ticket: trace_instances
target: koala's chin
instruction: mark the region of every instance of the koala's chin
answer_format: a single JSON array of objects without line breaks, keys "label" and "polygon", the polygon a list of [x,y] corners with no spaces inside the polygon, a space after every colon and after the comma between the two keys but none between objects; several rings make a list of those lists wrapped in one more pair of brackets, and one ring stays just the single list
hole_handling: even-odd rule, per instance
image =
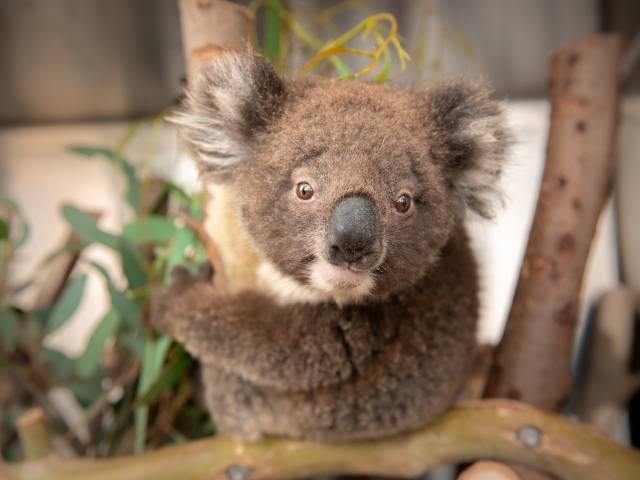
[{"label": "koala's chin", "polygon": [[356,301],[370,294],[374,286],[374,278],[372,272],[365,270],[356,270],[350,267],[333,265],[325,261],[319,261],[311,267],[310,284],[317,289],[323,291],[333,296],[337,303],[350,300]]},{"label": "koala's chin", "polygon": [[265,59],[250,51],[220,54],[189,88],[185,103],[173,119],[197,160],[211,200],[205,226],[219,250],[228,283],[223,291],[204,280],[184,278],[155,295],[151,320],[183,345],[202,365],[206,403],[219,431],[248,441],[272,434],[335,441],[376,438],[420,428],[452,405],[473,361],[479,305],[476,261],[463,223],[466,211],[488,217],[499,194],[498,182],[506,157],[509,138],[501,108],[481,85],[450,81],[430,88],[399,89],[356,81],[303,77],[281,77]]},{"label": "koala's chin", "polygon": [[269,261],[263,261],[258,268],[258,286],[260,290],[268,292],[277,303],[281,305],[296,303],[306,303],[313,304],[332,301],[341,306],[354,303],[359,303],[370,297],[375,285],[375,277],[372,271],[357,271],[344,267],[333,265],[325,260],[318,260],[308,267],[308,280],[304,283],[283,273]]}]

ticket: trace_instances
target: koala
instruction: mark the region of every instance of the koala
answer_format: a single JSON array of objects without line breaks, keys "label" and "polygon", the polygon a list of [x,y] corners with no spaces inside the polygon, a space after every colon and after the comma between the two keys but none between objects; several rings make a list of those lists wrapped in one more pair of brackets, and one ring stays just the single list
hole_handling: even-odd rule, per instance
[{"label": "koala", "polygon": [[214,288],[208,278],[177,272],[174,283],[156,294],[151,315],[155,324],[200,360],[206,404],[220,432],[245,440],[255,440],[269,434],[328,441],[370,439],[421,428],[451,406],[473,358],[478,310],[478,271],[463,221],[467,211],[489,218],[500,199],[497,183],[507,156],[509,137],[501,107],[482,86],[457,80],[428,88],[399,89],[388,86],[310,76],[284,78],[261,56],[249,50],[224,53],[209,64],[190,88],[183,106],[173,119],[196,159],[214,202],[213,229],[232,287],[224,290]]}]

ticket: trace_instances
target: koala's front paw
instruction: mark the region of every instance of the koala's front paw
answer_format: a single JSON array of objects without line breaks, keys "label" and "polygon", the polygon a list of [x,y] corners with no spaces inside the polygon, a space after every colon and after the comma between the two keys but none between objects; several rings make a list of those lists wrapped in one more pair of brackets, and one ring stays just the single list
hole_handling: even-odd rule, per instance
[{"label": "koala's front paw", "polygon": [[196,274],[192,274],[187,268],[181,265],[178,265],[172,268],[170,273],[171,277],[171,286],[177,285],[178,287],[201,282],[211,283],[213,275],[213,270],[211,264],[208,262],[204,262],[199,268]]},{"label": "koala's front paw", "polygon": [[203,298],[202,294],[204,290],[211,289],[212,270],[210,264],[206,263],[202,265],[196,274],[191,274],[184,266],[176,266],[171,271],[171,285],[163,286],[154,291],[151,303],[151,323],[164,333],[179,341],[184,341],[184,330],[189,322],[189,314]]}]

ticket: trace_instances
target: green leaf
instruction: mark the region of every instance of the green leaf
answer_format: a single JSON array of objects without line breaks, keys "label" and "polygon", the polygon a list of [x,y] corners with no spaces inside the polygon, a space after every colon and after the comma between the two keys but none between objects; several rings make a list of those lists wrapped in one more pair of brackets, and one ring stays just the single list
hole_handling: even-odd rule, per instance
[{"label": "green leaf", "polygon": [[8,206],[10,210],[18,216],[20,223],[20,235],[16,238],[11,239],[9,235],[10,231],[9,224],[3,220],[7,229],[7,233],[5,239],[9,239],[14,249],[18,249],[26,242],[30,235],[30,228],[17,203],[10,199],[5,197],[0,197],[0,203],[3,203]]},{"label": "green leaf", "polygon": [[[156,340],[150,337],[146,339],[137,392],[138,397],[143,396],[157,377],[162,367],[169,347],[171,343],[171,339],[166,336],[161,336]],[[139,453],[144,451],[148,416],[148,408],[146,405],[136,408],[134,415],[135,428],[134,447],[134,452]]]},{"label": "green leaf", "polygon": [[118,336],[117,342],[121,345],[125,347],[137,357],[137,358],[142,359],[144,355],[145,345],[145,340],[134,334],[124,334]]},{"label": "green leaf", "polygon": [[16,250],[17,249],[24,245],[30,236],[31,230],[29,225],[23,217],[21,217],[21,232],[20,236],[16,239],[12,240],[13,246]]},{"label": "green leaf", "polygon": [[161,216],[147,216],[135,220],[124,227],[123,232],[123,237],[135,243],[162,243],[171,240],[176,233],[176,228],[172,220]]},{"label": "green leaf", "polygon": [[140,326],[140,310],[134,301],[129,298],[126,294],[119,291],[112,284],[108,284],[107,288],[112,302],[112,308],[116,309],[128,327],[136,329]]},{"label": "green leaf", "polygon": [[124,322],[130,327],[136,329],[140,326],[140,311],[136,303],[127,296],[125,292],[120,292],[115,286],[108,272],[103,266],[96,262],[90,262],[91,265],[98,270],[105,279],[110,297],[111,301],[111,307],[117,310]]},{"label": "green leaf", "polygon": [[140,184],[136,174],[135,169],[126,159],[119,155],[114,150],[103,147],[94,147],[82,145],[70,146],[67,150],[87,157],[100,156],[105,157],[121,169],[127,180],[128,189],[126,194],[128,202],[134,210],[138,210],[140,203]]},{"label": "green leaf", "polygon": [[0,337],[2,341],[2,345],[6,352],[10,353],[14,351],[18,338],[19,324],[19,320],[16,314],[13,310],[8,309],[0,311]]},{"label": "green leaf", "polygon": [[136,402],[136,407],[141,407],[148,406],[163,390],[172,386],[180,380],[186,371],[189,369],[193,362],[190,357],[185,354],[174,363],[168,366],[159,376],[156,380]]},{"label": "green leaf", "polygon": [[115,309],[111,309],[104,317],[97,326],[91,336],[84,352],[76,363],[76,373],[81,377],[87,378],[93,376],[96,372],[100,362],[106,341],[110,336],[116,332],[121,320],[120,316]]},{"label": "green leaf", "polygon": [[21,332],[25,342],[29,344],[35,344],[41,342],[46,321],[44,321],[32,312],[29,312],[24,320],[24,327],[23,332]]},{"label": "green leaf", "polygon": [[9,237],[9,227],[7,222],[2,219],[0,219],[0,241],[3,240],[7,240]]},{"label": "green leaf", "polygon": [[54,349],[46,348],[46,347],[41,351],[42,358],[48,366],[47,371],[54,374],[57,379],[66,378],[73,372],[74,368],[75,360],[70,358],[62,352]]},{"label": "green leaf", "polygon": [[73,279],[68,285],[55,305],[47,320],[47,333],[51,333],[60,327],[73,315],[80,303],[84,290],[87,278],[86,273]]},{"label": "green leaf", "polygon": [[103,378],[101,375],[96,375],[85,380],[84,378],[82,381],[68,383],[66,385],[72,392],[76,398],[83,406],[87,407],[92,404],[103,392],[102,382]]},{"label": "green leaf", "polygon": [[95,220],[88,213],[69,205],[63,206],[63,214],[74,230],[84,241],[100,243],[114,249],[118,249],[120,241],[119,237],[105,232],[99,228]]},{"label": "green leaf", "polygon": [[[277,60],[280,48],[281,19],[276,10],[275,10],[267,6],[265,13],[264,54],[271,62],[275,62]],[[273,3],[282,8],[281,2],[278,0],[273,0]]]},{"label": "green leaf", "polygon": [[[181,265],[187,267],[190,271],[195,272],[200,265],[206,260],[206,252],[195,234],[192,230],[185,228],[178,230],[172,241],[169,245],[169,249],[166,258],[165,278],[164,279],[165,283],[170,283],[170,273],[174,266]],[[192,259],[187,258],[185,254],[191,248],[194,254]]]},{"label": "green leaf", "polygon": [[145,286],[149,283],[143,267],[143,261],[140,254],[135,247],[135,246],[125,239],[121,239],[119,248],[123,269],[130,289],[137,289]]}]

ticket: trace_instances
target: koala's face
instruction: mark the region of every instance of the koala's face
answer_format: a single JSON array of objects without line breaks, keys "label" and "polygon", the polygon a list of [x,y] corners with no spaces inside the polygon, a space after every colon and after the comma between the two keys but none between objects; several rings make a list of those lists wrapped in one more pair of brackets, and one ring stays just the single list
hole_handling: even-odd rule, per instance
[{"label": "koala's face", "polygon": [[176,119],[200,156],[201,170],[215,181],[233,182],[237,205],[250,234],[273,274],[302,292],[301,299],[324,300],[331,298],[343,303],[381,297],[411,285],[426,274],[462,217],[465,205],[486,216],[500,168],[506,142],[499,109],[481,89],[463,84],[449,84],[432,91],[405,91],[342,80],[305,79],[281,80],[261,58],[249,53],[226,55],[214,63],[191,94],[187,109]]}]

